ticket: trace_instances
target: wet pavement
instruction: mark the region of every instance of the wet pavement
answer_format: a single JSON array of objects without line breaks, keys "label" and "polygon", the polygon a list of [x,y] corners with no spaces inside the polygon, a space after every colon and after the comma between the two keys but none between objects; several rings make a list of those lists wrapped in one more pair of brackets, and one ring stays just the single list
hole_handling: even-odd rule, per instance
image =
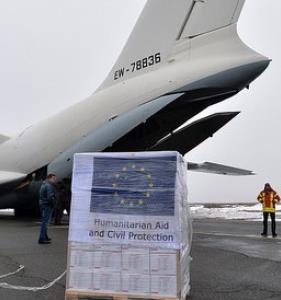
[{"label": "wet pavement", "polygon": [[[23,300],[44,299],[50,299],[55,300],[64,299],[65,283],[65,276],[51,287],[37,292],[20,290],[14,289],[19,286],[30,287],[41,287],[51,282],[65,270],[66,266],[67,238],[68,226],[49,226],[49,235],[52,239],[52,244],[42,245],[38,245],[39,225],[39,221],[27,219],[28,220],[17,220],[11,216],[0,216],[0,235],[1,239],[0,248],[0,285],[4,282],[17,287],[6,289],[0,287],[0,299],[7,300],[14,300],[19,299]],[[1,276],[17,270],[21,264],[25,268],[13,276],[1,278]]]},{"label": "wet pavement", "polygon": [[193,241],[192,254],[193,260],[191,268],[191,295],[190,299],[221,299],[234,300],[269,299],[281,299],[281,238],[264,238],[260,236],[262,224],[259,222],[208,220],[198,220],[193,222]]},{"label": "wet pavement", "polygon": [[[191,275],[191,295],[189,299],[195,300],[214,299],[240,300],[263,299],[281,299],[281,238],[260,238],[261,222],[229,221],[203,219],[193,221],[193,237]],[[63,300],[65,288],[65,276],[51,287],[38,291],[26,291],[14,289],[13,286],[34,287],[41,287],[51,282],[61,274],[66,268],[68,226],[49,226],[49,234],[52,238],[52,245],[41,245],[37,243],[40,222],[36,220],[16,220],[13,216],[0,216],[0,232],[1,240],[0,247],[0,299],[8,300],[13,299],[29,300],[38,299]],[[24,265],[24,269],[15,274],[1,279],[1,275],[16,271],[20,265]],[[4,281],[13,287],[6,289],[1,286]],[[277,224],[277,229],[281,232],[281,224]]]}]

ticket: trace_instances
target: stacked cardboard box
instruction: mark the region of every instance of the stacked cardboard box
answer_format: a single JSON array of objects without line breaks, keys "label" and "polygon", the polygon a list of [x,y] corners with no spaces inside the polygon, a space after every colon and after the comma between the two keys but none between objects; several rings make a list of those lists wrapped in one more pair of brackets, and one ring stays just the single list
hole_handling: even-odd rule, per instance
[{"label": "stacked cardboard box", "polygon": [[[177,299],[184,298],[190,291],[189,275],[191,234],[190,217],[187,204],[186,173],[186,166],[181,156],[175,152],[144,153],[76,154],[74,163],[72,193],[73,192],[69,239],[67,284],[66,299],[70,299],[70,295],[84,293],[91,295],[140,295],[147,298],[171,297]],[[156,199],[161,201],[164,197],[165,201],[162,212],[158,210],[161,204],[157,203],[142,214],[147,209],[146,202],[150,201],[148,205],[155,201],[158,190],[162,196],[165,192],[173,198],[172,202],[165,196]],[[102,160],[101,172],[97,167],[100,158],[107,161]],[[166,204],[170,205],[171,209],[167,211]],[[117,158],[117,168],[113,168]],[[162,159],[166,168],[163,171]],[[123,206],[123,202],[128,202],[127,206]],[[148,196],[146,200],[142,200],[144,196]],[[112,182],[107,181],[113,176]],[[158,167],[160,172],[154,172]],[[166,179],[167,174],[172,178]],[[141,182],[144,175],[146,180]],[[123,176],[125,180],[118,179]]]},{"label": "stacked cardboard box", "polygon": [[107,291],[131,293],[151,294],[177,296],[180,288],[179,282],[180,262],[180,250],[144,248],[137,248],[130,246],[94,247],[90,248],[78,243],[74,244],[71,243],[69,251],[70,255],[68,273],[68,289],[80,289],[94,291]]}]

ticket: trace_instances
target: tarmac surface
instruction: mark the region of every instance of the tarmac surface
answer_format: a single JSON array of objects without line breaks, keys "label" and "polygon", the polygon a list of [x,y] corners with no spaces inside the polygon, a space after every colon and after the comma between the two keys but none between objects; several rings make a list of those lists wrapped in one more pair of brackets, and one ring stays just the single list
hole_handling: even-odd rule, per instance
[{"label": "tarmac surface", "polygon": [[[192,252],[193,261],[191,267],[191,299],[206,300],[204,299],[253,300],[281,299],[281,237],[274,238],[270,237],[264,238],[260,236],[262,226],[261,222],[207,220],[205,219],[193,221],[193,231],[194,229]],[[277,232],[281,224],[277,224]]]},{"label": "tarmac surface", "polygon": [[[241,221],[201,219],[193,221],[193,237],[191,275],[191,294],[188,299],[196,300],[213,299],[241,300],[262,299],[281,299],[281,238],[260,238],[261,223]],[[40,222],[35,220],[18,220],[11,216],[0,216],[0,234],[1,238],[0,251],[0,299],[7,300],[14,300],[18,299],[25,300],[41,299],[64,300],[65,276],[52,286],[36,292],[19,290],[14,287],[8,289],[1,287],[3,281],[15,286],[38,287],[46,285],[62,274],[66,267],[67,242],[68,226],[64,225],[60,226],[50,225],[49,234],[52,238],[52,244],[46,245],[37,244]],[[1,275],[16,271],[20,265],[24,265],[24,269],[9,277],[1,278]],[[281,224],[276,224],[278,229]]]},{"label": "tarmac surface", "polygon": [[[5,216],[0,216],[0,235],[1,239],[0,250],[0,285],[3,282],[18,286],[35,287],[40,287],[52,281],[60,275],[65,270],[66,266],[67,242],[68,226],[50,226],[48,232],[53,241],[52,244],[44,245],[38,244],[39,228],[41,222],[33,220],[18,220],[13,217]],[[50,288],[35,292],[0,288],[0,300],[19,300],[48,299],[57,300],[64,299],[65,285],[65,277],[64,277]],[[25,268],[17,274],[1,279],[1,275],[17,270],[21,264]]]}]

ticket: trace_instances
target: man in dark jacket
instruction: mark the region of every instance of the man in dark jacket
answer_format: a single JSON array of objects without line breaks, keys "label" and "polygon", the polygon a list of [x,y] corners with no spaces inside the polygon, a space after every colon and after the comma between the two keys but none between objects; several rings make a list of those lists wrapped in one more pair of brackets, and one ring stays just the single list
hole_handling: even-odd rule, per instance
[{"label": "man in dark jacket", "polygon": [[47,227],[51,217],[56,200],[57,195],[55,183],[56,183],[57,178],[55,174],[49,174],[46,179],[42,184],[39,194],[39,204],[41,212],[42,217],[42,221],[41,225],[40,234],[38,242],[40,244],[49,244],[51,239],[48,237],[47,232]]}]

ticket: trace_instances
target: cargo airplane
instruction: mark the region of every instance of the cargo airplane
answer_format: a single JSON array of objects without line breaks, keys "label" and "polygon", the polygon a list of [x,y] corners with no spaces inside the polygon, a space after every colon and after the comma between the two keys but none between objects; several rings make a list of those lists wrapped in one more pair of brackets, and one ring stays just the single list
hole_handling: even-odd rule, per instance
[{"label": "cargo airplane", "polygon": [[[0,135],[0,208],[15,208],[17,215],[25,214],[28,209],[34,209],[38,191],[42,178],[49,172],[55,173],[61,178],[70,177],[74,152],[115,151],[176,150],[184,154],[212,135],[239,113],[237,112],[219,112],[184,126],[188,120],[209,106],[233,96],[251,84],[269,65],[270,60],[247,47],[240,39],[237,32],[237,23],[245,0],[148,0],[124,48],[112,69],[99,88],[88,98],[73,105],[47,119],[27,128],[15,137]],[[206,171],[225,174],[251,174],[251,172],[211,163],[198,164],[189,162],[189,169]]]}]

